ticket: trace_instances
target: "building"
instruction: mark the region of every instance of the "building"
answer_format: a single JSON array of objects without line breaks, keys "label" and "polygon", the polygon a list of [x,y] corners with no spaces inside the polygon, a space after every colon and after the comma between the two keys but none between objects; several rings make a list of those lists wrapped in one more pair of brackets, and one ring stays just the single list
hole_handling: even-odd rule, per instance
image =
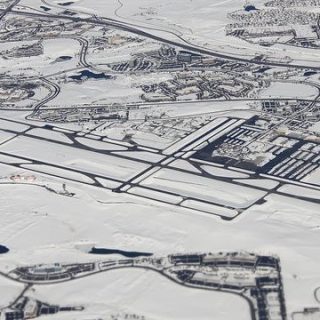
[{"label": "building", "polygon": [[178,56],[177,54],[177,59],[179,62],[190,63],[195,63],[200,62],[202,61],[202,57],[201,55],[190,52],[184,51],[179,51]]}]

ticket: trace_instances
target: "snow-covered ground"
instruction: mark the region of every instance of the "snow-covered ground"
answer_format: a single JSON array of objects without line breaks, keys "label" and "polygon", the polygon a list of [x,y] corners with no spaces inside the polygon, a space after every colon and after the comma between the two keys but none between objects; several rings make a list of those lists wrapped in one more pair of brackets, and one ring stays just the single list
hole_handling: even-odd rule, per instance
[{"label": "snow-covered ground", "polygon": [[[78,245],[87,241],[107,247],[154,253],[160,255],[176,252],[214,251],[227,250],[248,250],[266,254],[273,253],[279,255],[281,260],[287,306],[289,312],[315,304],[312,290],[320,285],[318,245],[318,228],[319,224],[318,207],[302,201],[295,201],[282,197],[270,196],[265,204],[253,207],[235,223],[222,222],[209,215],[198,215],[191,211],[167,206],[125,195],[117,195],[110,192],[68,183],[67,187],[77,195],[73,198],[57,195],[39,187],[22,185],[0,186],[1,190],[0,199],[2,211],[1,241],[11,249],[11,253],[0,256],[0,270],[4,271],[17,265],[62,261],[67,262],[96,260],[100,258],[78,250]],[[150,307],[155,303],[149,296],[166,295],[173,291],[177,296],[175,312],[173,318],[187,316],[182,309],[190,294],[193,298],[193,308],[200,306],[200,319],[206,319],[208,308],[212,308],[215,319],[230,319],[246,306],[240,301],[229,296],[219,296],[215,293],[205,293],[177,287],[150,272],[137,274],[128,270],[89,278],[68,284],[63,287],[36,289],[35,293],[44,294],[51,302],[83,302],[86,297],[97,297],[97,304],[90,305],[90,313],[108,309],[110,303],[109,299],[101,300],[105,292],[120,305],[113,304],[113,310],[123,310],[122,305],[127,300],[127,307],[143,313],[151,313],[157,319],[166,316]],[[236,307],[232,309],[221,306],[222,301],[234,301]],[[153,291],[153,285],[160,288],[154,288],[154,295],[145,294],[149,290]],[[122,280],[131,283],[130,290]],[[83,292],[84,286],[89,292]],[[138,300],[131,300],[135,295]]]},{"label": "snow-covered ground", "polygon": [[[136,1],[126,0],[119,1],[115,0],[100,1],[82,0],[78,0],[69,5],[67,9],[72,9],[85,14],[96,15],[119,20],[131,24],[158,36],[177,41],[183,41],[180,37],[196,45],[203,47],[209,47],[215,51],[224,53],[239,57],[248,58],[263,54],[277,60],[284,60],[289,56],[296,64],[317,66],[317,62],[319,58],[319,51],[310,49],[306,51],[302,48],[289,46],[277,45],[270,47],[265,47],[239,39],[235,37],[226,36],[225,31],[226,25],[234,21],[228,17],[228,13],[239,10],[244,10],[245,1],[241,0],[218,0],[214,1],[202,0],[192,1],[178,0],[173,2],[170,0],[140,0]],[[61,10],[65,7],[58,5],[61,1],[49,0],[45,2],[54,10]],[[24,0],[19,4],[24,5],[28,5],[38,9],[41,4],[36,0]],[[263,7],[266,1],[262,0],[254,0],[250,2],[258,8]]]},{"label": "snow-covered ground", "polygon": [[262,98],[282,98],[295,99],[293,98],[300,99],[315,99],[318,94],[317,88],[311,86],[306,84],[294,83],[286,83],[276,82],[271,84],[271,86],[261,91],[259,95]]},{"label": "snow-covered ground", "polygon": [[[77,67],[79,59],[76,56],[80,50],[79,42],[71,38],[55,38],[41,41],[41,44],[43,48],[43,53],[37,56],[13,58],[12,63],[8,64],[6,59],[0,58],[0,67],[4,73],[4,71],[13,76],[16,76],[21,73],[24,69],[30,78],[42,74],[54,74],[66,69],[72,69]],[[1,43],[1,50],[8,50],[14,48],[18,48],[24,45],[31,45],[36,41],[26,41],[21,43],[21,41],[14,42],[10,42],[3,47]],[[57,59],[62,56],[69,56],[73,59],[65,61],[57,61]]]},{"label": "snow-covered ground", "polygon": [[[142,185],[151,187],[159,190],[172,192],[185,197],[191,197],[226,206],[231,206],[237,208],[246,208],[259,199],[263,197],[265,193],[260,191],[243,187],[245,188],[223,182],[209,179],[204,177],[195,176],[191,174],[176,172],[170,169],[162,169],[143,182]],[[228,189],[228,193],[224,191]]]},{"label": "snow-covered ground", "polygon": [[[277,255],[280,259],[288,317],[294,312],[309,307],[319,307],[313,291],[320,286],[319,232],[320,228],[319,201],[320,176],[317,157],[319,137],[313,135],[319,132],[318,114],[309,113],[306,121],[298,121],[297,132],[286,128],[294,118],[286,119],[286,114],[262,114],[259,124],[253,118],[261,108],[261,100],[281,98],[314,100],[318,95],[319,73],[311,74],[312,85],[306,81],[304,70],[272,68],[257,75],[250,70],[243,73],[254,88],[250,94],[224,101],[178,101],[180,97],[173,97],[171,102],[160,102],[141,105],[141,94],[154,84],[168,83],[175,78],[171,71],[112,72],[108,63],[130,61],[133,55],[145,56],[146,51],[159,50],[161,44],[152,40],[130,40],[122,46],[108,47],[104,42],[112,31],[100,25],[80,34],[40,39],[43,52],[37,56],[6,59],[0,57],[1,87],[10,78],[9,86],[32,80],[40,84],[32,97],[12,103],[16,107],[38,105],[39,111],[50,111],[65,114],[80,106],[88,108],[121,107],[123,112],[121,119],[49,123],[30,120],[30,112],[1,108],[0,133],[0,244],[10,248],[9,253],[0,254],[0,310],[10,304],[23,291],[23,286],[5,278],[3,274],[19,266],[59,262],[69,263],[95,261],[106,257],[86,253],[93,246],[152,253],[159,257],[174,253],[244,251]],[[119,313],[142,314],[147,320],[180,319],[248,320],[250,315],[246,301],[237,296],[219,292],[192,289],[180,286],[151,271],[124,269],[50,286],[34,285],[26,294],[44,302],[62,305],[84,305],[84,312],[58,314],[40,318],[65,320],[70,319],[95,320]],[[244,7],[245,0],[74,0],[67,2],[60,0],[21,0],[16,10],[60,14],[66,10],[75,10],[78,17],[93,18],[97,16],[116,19],[157,36],[182,43],[189,42],[215,51],[249,59],[265,53],[271,61],[287,61],[291,57],[293,63],[319,66],[320,50],[281,45],[265,47],[225,35],[225,26],[232,21],[227,14]],[[292,141],[297,144],[307,136],[309,146],[304,145],[305,158],[314,157],[310,165],[318,168],[299,181],[291,181],[236,168],[252,138],[252,145],[267,147],[269,142],[258,141],[268,134],[281,142],[269,146],[283,151]],[[233,161],[234,168],[189,158],[209,144],[228,134],[232,130],[240,130],[248,138],[242,146],[240,140],[234,139],[233,157],[239,153],[239,162]],[[76,82],[69,78],[89,68],[112,75],[110,79],[86,79]],[[0,53],[12,51],[23,45],[37,44],[35,40],[0,42]],[[95,50],[91,36],[105,33],[103,50]],[[214,87],[223,71],[219,69],[214,77],[201,83],[205,87]],[[227,68],[231,88],[242,73]],[[86,36],[89,40],[87,58],[83,48]],[[264,1],[254,0],[253,4],[260,8]],[[193,77],[194,73],[187,71],[180,76]],[[197,77],[202,77],[205,72],[197,70]],[[291,101],[284,107],[288,108],[295,103]],[[40,6],[52,9],[45,12]],[[120,258],[119,254],[107,257]],[[309,107],[306,101],[302,109]],[[273,112],[282,112],[280,107]],[[284,137],[290,131],[290,138]]]},{"label": "snow-covered ground", "polygon": [[2,293],[1,295],[0,304],[0,310],[10,305],[22,291],[24,289],[24,285],[17,283],[3,277],[0,277],[0,289]]},{"label": "snow-covered ground", "polygon": [[[24,137],[19,137],[2,146],[2,151],[28,158],[29,157],[34,158],[47,164],[64,166],[66,168],[75,169],[87,173],[95,174],[117,179],[121,179],[128,178],[145,169],[149,166],[142,163],[134,162],[130,160],[116,158],[111,155],[110,156],[96,153],[58,144],[58,143]],[[39,152],[39,150],[50,150],[50,152]]]},{"label": "snow-covered ground", "polygon": [[[185,319],[193,320],[196,313],[196,318],[200,320],[208,320],[208,315],[212,315],[216,320],[233,320],[234,315],[237,314],[237,319],[242,320],[248,319],[249,311],[249,307],[246,301],[240,297],[225,293],[212,292],[203,290],[196,290],[180,286],[157,274],[150,271],[134,270],[116,270],[108,273],[98,275],[92,278],[82,279],[76,282],[53,286],[42,286],[36,289],[32,296],[40,300],[46,299],[50,297],[48,302],[55,304],[77,305],[81,304],[87,306],[87,314],[97,317],[106,316],[113,313],[143,314],[148,319],[158,320],[162,319],[175,320]],[[85,319],[87,317],[78,312],[77,319]],[[44,319],[58,319],[61,315],[42,318]],[[65,319],[73,319],[75,315],[66,315]],[[233,307],[233,313],[229,312],[231,303]],[[76,292],[82,292],[80,299]]]}]

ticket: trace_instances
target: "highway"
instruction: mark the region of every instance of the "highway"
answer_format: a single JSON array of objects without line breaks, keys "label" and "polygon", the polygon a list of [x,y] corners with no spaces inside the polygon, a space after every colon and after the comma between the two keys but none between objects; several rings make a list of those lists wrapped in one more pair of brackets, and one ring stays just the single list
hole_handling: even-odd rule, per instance
[{"label": "highway", "polygon": [[173,34],[181,40],[177,41],[159,36],[143,30],[149,28],[145,27],[139,27],[132,24],[108,18],[85,18],[54,14],[31,12],[11,10],[12,13],[25,16],[38,17],[53,19],[59,19],[77,22],[81,22],[96,25],[100,25],[115,28],[147,38],[151,39],[190,51],[213,57],[258,65],[267,66],[302,69],[315,70],[320,70],[320,66],[304,65],[292,64],[277,62],[260,61],[258,60],[248,59],[241,57],[236,57],[231,55],[218,52],[207,48],[194,45],[188,42],[180,36],[176,34]]},{"label": "highway", "polygon": [[2,10],[1,9],[0,20],[1,21],[14,7],[15,6],[22,0],[14,0],[6,9]]},{"label": "highway", "polygon": [[[138,187],[147,191],[162,193],[167,196],[182,197],[182,201],[176,205],[182,207],[184,202],[189,200],[201,202],[206,205],[212,205],[237,211],[237,215],[231,218],[223,215],[215,214],[226,220],[232,220],[236,218],[245,210],[253,206],[262,204],[268,195],[273,194],[288,198],[301,200],[314,204],[320,204],[320,200],[303,195],[295,195],[281,192],[280,188],[288,184],[293,184],[297,181],[287,179],[286,181],[281,182],[275,187],[268,189],[262,186],[250,186],[239,179],[215,175],[205,171],[200,163],[196,163],[189,159],[182,158],[183,150],[197,142],[212,132],[207,131],[185,143],[173,153],[168,155],[158,150],[158,154],[164,156],[161,160],[154,162],[144,159],[130,157],[125,154],[116,153],[112,150],[99,150],[81,143],[77,140],[79,132],[64,132],[65,137],[69,139],[71,143],[56,141],[52,139],[34,135],[28,131],[42,127],[24,123],[30,128],[22,132],[0,128],[3,132],[16,135],[10,141],[20,136],[39,141],[46,142],[50,151],[50,144],[58,144],[72,149],[83,150],[83,152],[94,152],[101,155],[116,157],[117,159],[135,161],[135,165],[140,164],[147,165],[146,169],[136,170],[136,174],[128,179],[117,179],[108,177],[102,170],[100,175],[92,173],[87,167],[83,170],[76,169],[66,163],[54,163],[49,161],[42,161],[39,155],[43,150],[34,156],[20,155],[17,150],[3,152],[0,145],[1,164],[10,165],[15,168],[46,174],[55,177],[100,188],[109,189],[115,192],[129,193],[131,188]],[[163,169],[174,170],[179,173],[190,173],[198,178],[205,177],[219,182],[223,182],[260,191],[265,191],[264,195],[253,203],[241,209],[221,204],[223,201],[219,202],[200,200],[194,196],[182,196],[177,192],[159,190],[155,187],[140,184],[156,172]],[[111,27],[190,51],[213,57],[251,64],[276,67],[319,70],[320,67],[289,64],[278,62],[268,62],[236,57],[231,55],[225,54],[206,48],[197,46],[187,41],[177,34],[167,31],[180,40],[174,40],[156,35],[147,28],[113,19],[95,17],[85,18],[54,14],[46,14],[22,11],[14,11],[13,7],[18,4],[20,0],[16,0],[7,8],[1,11],[0,20],[4,18],[10,12],[19,15],[71,21]],[[60,92],[60,86],[44,77],[39,78],[49,90],[49,95],[35,105],[33,112],[27,119],[31,117],[50,101],[56,98]],[[55,169],[59,169],[82,175],[91,180],[91,183],[64,176],[60,173],[51,171],[51,173],[43,172],[38,168],[33,168],[32,165],[46,166]],[[217,290],[213,288],[183,282],[159,270],[143,266],[129,266],[133,268],[141,268],[156,271],[170,280],[180,285],[203,290]],[[85,68],[96,68],[85,61],[88,49],[88,41],[81,37],[74,37],[81,45],[79,56],[81,66]],[[301,113],[305,112],[316,104],[320,99],[320,88],[318,84],[313,84],[318,88],[319,93],[315,99],[309,100],[310,104],[304,109],[284,119],[278,126],[293,120]],[[170,167],[170,161],[182,159],[199,171],[191,173],[188,169]],[[256,320],[255,307],[251,300],[242,293],[238,293],[249,303],[252,320]],[[31,281],[8,307],[15,304],[26,292],[32,285]],[[98,179],[104,179],[120,185],[114,188],[105,187]],[[144,147],[132,146],[127,148],[127,151],[145,151]],[[0,272],[0,276],[19,282],[25,281],[11,278],[10,274]],[[248,179],[258,179],[262,177],[257,173],[248,173]],[[16,162],[8,163],[4,160],[6,156],[16,157]],[[124,265],[113,267],[107,270],[97,271],[91,274],[105,271],[129,267]],[[233,101],[262,101],[267,99],[236,99]],[[58,129],[53,126],[42,126],[48,131]],[[92,140],[102,142],[103,137],[97,136]],[[165,200],[155,200],[166,204],[173,204]],[[23,161],[28,161],[30,166],[25,168]],[[236,294],[230,290],[220,289],[219,290]],[[136,195],[145,198],[154,200],[152,197]],[[74,280],[71,278],[60,282]],[[285,99],[270,99],[280,101]],[[217,130],[216,126],[211,131]],[[201,210],[193,209],[197,211],[206,212]],[[309,188],[314,189],[310,184]],[[91,275],[87,274],[82,277]],[[183,101],[179,103],[187,103]],[[6,144],[9,140],[3,143]]]},{"label": "highway", "polygon": [[[205,48],[200,48],[188,43],[181,38],[181,42],[163,38],[142,30],[137,26],[112,19],[95,17],[87,18],[83,18],[72,16],[21,11],[11,11],[16,14],[37,17],[45,17],[49,19],[64,19],[70,21],[80,22],[117,28],[132,33],[182,48],[186,50],[192,51],[220,58],[229,59],[249,63],[265,65],[265,62],[246,59],[240,59],[215,52]],[[105,178],[121,185],[119,187],[112,190],[116,192],[127,192],[128,188],[137,187],[159,192],[159,190],[141,185],[141,180],[138,184],[136,181],[140,178],[152,173],[154,168],[168,168],[168,164],[164,164],[173,155],[166,155],[162,160],[156,163],[152,163],[141,159],[134,159],[134,161],[148,165],[147,169],[139,172],[127,181],[119,180],[93,174],[61,165],[48,163],[31,158],[22,156],[17,156],[21,159],[29,161],[34,164],[47,165],[53,168],[68,170],[75,173],[80,173],[91,179],[96,187],[104,187],[97,178]],[[46,78],[41,76],[40,80],[42,80],[50,91],[49,95],[44,99],[36,104],[32,114],[26,119],[31,119],[33,115],[37,112],[47,103],[55,98],[60,92],[60,87]],[[132,160],[132,158],[118,154],[116,155],[111,152],[93,149],[80,143],[76,140],[77,135],[74,133],[64,133],[72,142],[71,147],[108,155],[116,156],[122,159]],[[73,37],[81,44],[80,55],[80,63],[83,67],[92,68],[86,61],[86,56],[88,48],[88,41],[81,37]],[[313,199],[285,194],[275,189],[267,191],[265,188],[257,187],[253,187],[258,190],[264,191],[268,194],[273,193],[281,195],[311,202],[318,203],[317,199]],[[215,180],[233,183],[245,187],[249,186],[242,183],[226,177],[214,177]],[[201,169],[200,165],[192,163],[192,165],[197,166],[200,173],[193,173],[193,174],[213,179],[211,175]],[[52,142],[52,140],[33,136],[25,132],[20,134],[30,138]],[[200,139],[198,138],[180,148],[175,154],[176,159],[181,158],[177,154],[184,148]],[[266,99],[239,99],[234,101],[258,101]],[[180,197],[179,194],[172,192],[162,192],[170,196]],[[273,63],[270,66],[275,66],[292,67],[292,65],[288,65]],[[186,200],[199,200],[192,197],[185,197],[182,202]],[[23,165],[17,163],[12,165],[23,169]],[[259,178],[259,174],[252,174],[250,178]],[[189,172],[179,168],[174,169],[179,172]],[[317,101],[318,97],[310,102],[312,106]],[[6,12],[10,11],[14,4],[12,4],[10,10],[7,7]],[[201,201],[208,204],[213,204],[208,201]],[[30,169],[28,170],[37,172],[37,169]],[[134,150],[140,150],[136,145]],[[58,177],[60,176],[52,173],[51,175]],[[3,152],[0,153],[4,155],[10,155]],[[229,209],[235,209],[237,208],[227,207]],[[216,202],[215,205],[222,206]],[[289,180],[288,183],[295,182]],[[305,68],[300,65],[299,68]],[[16,0],[15,4],[19,3]],[[100,141],[103,138],[99,137]],[[243,212],[240,209],[239,213]],[[69,144],[64,144],[70,146]],[[77,180],[72,180],[78,182]]]}]

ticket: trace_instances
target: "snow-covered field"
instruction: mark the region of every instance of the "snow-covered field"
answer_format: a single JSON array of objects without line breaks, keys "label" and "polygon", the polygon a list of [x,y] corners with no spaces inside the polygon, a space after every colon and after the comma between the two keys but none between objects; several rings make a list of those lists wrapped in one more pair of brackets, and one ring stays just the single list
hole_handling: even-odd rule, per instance
[{"label": "snow-covered field", "polygon": [[20,293],[23,289],[24,286],[21,284],[19,284],[5,278],[1,277],[0,280],[0,287],[2,294],[1,293],[0,305],[0,309],[4,308],[10,305],[10,304]]},{"label": "snow-covered field", "polygon": [[[78,0],[67,6],[71,9],[87,14],[93,14],[126,22],[134,25],[155,35],[160,36],[177,41],[183,41],[180,37],[196,45],[203,47],[208,47],[216,51],[230,54],[239,57],[252,57],[263,54],[276,59],[285,59],[289,56],[297,64],[306,64],[316,66],[319,58],[319,53],[315,50],[306,51],[301,48],[288,46],[278,45],[271,47],[264,47],[253,43],[249,43],[234,37],[226,37],[225,32],[226,25],[234,21],[228,17],[228,13],[239,10],[244,10],[245,1],[241,0],[220,0],[212,1],[204,0],[190,1],[180,0],[172,2],[171,0],[140,0],[136,1],[126,0],[119,1],[113,0],[102,1]],[[24,5],[30,5],[38,10],[40,3],[36,0],[24,0],[19,4]],[[57,0],[49,0],[45,2],[54,10],[64,8],[58,5],[61,2]],[[264,6],[265,0],[252,0],[251,3],[258,8]]]},{"label": "snow-covered field", "polygon": [[[215,52],[248,59],[259,56],[263,61],[284,62],[319,67],[320,50],[280,44],[269,47],[226,35],[226,25],[232,22],[229,13],[243,8],[247,2],[243,0],[58,0],[21,0],[14,10],[27,11],[29,20],[32,14],[63,15],[68,22],[81,24],[80,17],[84,18],[88,28],[31,40],[0,41],[0,99],[5,105],[0,104],[0,246],[6,246],[10,251],[0,255],[0,320],[4,320],[3,309],[15,301],[25,286],[6,277],[8,272],[20,266],[55,263],[75,263],[124,258],[120,255],[101,256],[87,253],[90,248],[97,247],[152,253],[158,257],[176,253],[245,251],[279,257],[288,317],[294,312],[310,307],[318,307],[320,280],[319,234],[320,230],[319,202],[320,198],[319,151],[319,70],[267,65],[266,70],[253,63],[212,59],[212,64],[179,63],[179,59],[189,55],[181,51],[181,44],[205,47]],[[98,274],[68,282],[51,285],[35,284],[24,294],[44,302],[64,306],[84,306],[84,311],[42,316],[40,320],[108,320],[114,313],[141,315],[146,318],[127,318],[141,320],[251,320],[248,303],[239,296],[211,290],[199,290],[181,286],[150,270],[123,269]],[[111,19],[175,43],[171,46],[106,25],[107,19]],[[41,46],[39,55],[8,58],[4,57],[27,45]],[[294,176],[276,175],[274,168],[290,171],[293,166],[302,167],[301,180]],[[25,17],[10,12],[5,18],[0,17],[0,36],[8,31],[8,17]],[[190,90],[192,81],[202,94],[182,95],[192,100],[184,101],[176,92]],[[96,77],[85,76],[75,81],[80,71],[104,72]],[[143,100],[143,94],[154,94],[165,95],[165,100]],[[219,96],[222,87],[241,90],[234,96],[226,90]],[[261,9],[265,1],[253,0],[252,4]],[[147,68],[151,59],[159,69]],[[113,63],[124,63],[115,70],[109,66]],[[206,153],[203,158],[192,159],[202,152]],[[261,150],[268,150],[265,161]],[[279,155],[279,162],[269,164]]]},{"label": "snow-covered field", "polygon": [[261,91],[259,95],[262,98],[286,98],[291,99],[295,98],[308,99],[313,99],[317,97],[318,92],[317,88],[315,88],[309,85],[297,83],[285,83],[275,82],[277,83],[272,83],[270,87]]},{"label": "snow-covered field", "polygon": [[[147,168],[146,164],[134,162],[129,160],[116,158],[111,155],[98,154],[90,151],[79,150],[79,149],[61,145],[57,143],[23,137],[19,137],[14,140],[12,140],[2,147],[2,151],[8,153],[15,154],[23,157],[35,159],[44,162],[45,164],[60,165],[66,168],[75,169],[85,173],[89,173],[97,175],[101,175],[112,178],[119,179],[129,178],[140,171]],[[50,150],[50,152],[39,152],[39,150]]]},{"label": "snow-covered field", "polygon": [[[55,304],[79,305],[79,303],[88,307],[87,312],[91,316],[99,317],[114,313],[143,314],[148,319],[161,320],[159,319],[177,320],[184,319],[193,320],[196,314],[197,319],[202,320],[207,320],[209,315],[213,315],[215,319],[233,320],[234,315],[237,314],[237,319],[242,320],[248,319],[249,311],[249,307],[245,300],[237,296],[224,293],[213,292],[202,290],[196,290],[179,286],[158,274],[149,271],[133,270],[129,272],[126,270],[116,270],[109,273],[102,274],[92,278],[82,279],[76,282],[53,286],[42,286],[36,289],[32,295],[41,300],[46,299],[50,297],[48,302]],[[76,319],[86,319],[86,317],[79,312]],[[43,317],[43,320],[48,319],[57,319],[60,317],[54,316],[49,317]],[[64,319],[72,319],[76,316],[74,315],[64,317]],[[231,303],[233,307],[233,313],[229,312]],[[80,299],[76,292],[82,292]]]},{"label": "snow-covered field", "polygon": [[[185,197],[189,196],[210,202],[217,203],[221,205],[230,206],[237,208],[246,208],[259,199],[263,197],[266,193],[252,189],[240,187],[230,184],[213,180],[207,178],[195,176],[191,174],[177,173],[170,169],[163,169],[144,181],[142,185],[151,187],[159,190],[172,192]],[[229,190],[226,194],[225,190]]]},{"label": "snow-covered field", "polygon": [[116,80],[111,81],[109,80],[88,80],[85,82],[80,84],[76,83],[67,83],[61,85],[61,94],[55,99],[50,102],[49,107],[56,106],[61,108],[66,106],[66,102],[71,101],[74,105],[111,103],[120,102],[127,103],[133,101],[139,101],[139,98],[142,92],[139,88],[131,88],[131,82],[130,78],[124,77],[120,77]]},{"label": "snow-covered field", "polygon": [[[37,56],[13,58],[12,63],[8,64],[6,59],[0,58],[0,68],[4,71],[13,76],[17,76],[17,74],[21,74],[21,70],[26,70],[29,77],[36,76],[40,74],[53,74],[63,71],[61,70],[76,68],[79,60],[75,56],[79,54],[80,48],[79,42],[71,38],[59,39],[52,38],[41,42],[43,49],[43,54]],[[35,41],[26,41],[22,44],[20,40],[16,42],[11,42],[3,48],[1,43],[1,50],[7,50],[25,45],[32,45]],[[57,59],[62,56],[69,56],[73,59],[66,61],[57,61]]]},{"label": "snow-covered field", "polygon": [[[77,194],[74,198],[53,194],[39,187],[19,185],[1,186],[2,227],[0,233],[2,241],[11,249],[11,254],[0,256],[0,270],[3,271],[16,265],[40,263],[86,261],[100,259],[78,250],[79,244],[88,242],[107,247],[155,253],[161,255],[173,252],[217,251],[222,250],[246,250],[259,252],[264,254],[275,253],[281,257],[286,299],[289,312],[308,305],[314,305],[313,289],[320,285],[318,245],[318,206],[271,196],[265,204],[253,207],[236,223],[222,222],[208,215],[198,215],[193,212],[162,205],[125,195],[118,195],[90,187],[68,184],[68,188]],[[90,312],[106,312],[110,305],[110,299],[101,299],[106,295],[120,304],[113,304],[113,310],[123,311],[123,303],[134,312],[149,313],[156,319],[169,315],[152,304],[159,305],[160,301],[155,301],[150,297],[167,296],[173,292],[178,295],[171,319],[181,319],[188,315],[183,311],[185,303],[192,296],[194,312],[199,307],[199,319],[207,319],[209,307],[217,320],[229,319],[245,311],[247,306],[236,298],[209,292],[203,293],[175,286],[151,272],[138,272],[127,270],[99,276],[94,276],[62,286],[37,288],[34,294],[46,296],[51,302],[84,302],[87,296],[98,304],[90,304]],[[223,301],[236,304],[234,309],[224,308]],[[244,315],[244,319],[248,319],[248,315]]]}]

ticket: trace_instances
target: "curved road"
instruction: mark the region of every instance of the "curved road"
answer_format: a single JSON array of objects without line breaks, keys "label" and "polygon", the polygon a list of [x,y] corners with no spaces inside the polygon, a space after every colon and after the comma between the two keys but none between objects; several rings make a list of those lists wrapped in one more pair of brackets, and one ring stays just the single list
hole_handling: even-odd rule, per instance
[{"label": "curved road", "polygon": [[50,92],[48,96],[44,99],[36,104],[34,107],[33,114],[35,113],[43,106],[48,102],[52,100],[58,96],[60,92],[60,87],[56,84],[52,82],[45,78],[42,77],[38,79],[42,80],[45,83],[47,88],[49,88]]},{"label": "curved road", "polygon": [[179,281],[160,270],[146,266],[142,266],[125,265],[121,266],[109,267],[108,269],[96,271],[89,274],[84,274],[75,278],[70,278],[56,282],[44,282],[34,283],[13,278],[5,274],[0,272],[0,276],[3,276],[14,281],[27,284],[23,291],[15,301],[11,305],[18,301],[28,289],[34,285],[45,285],[58,284],[77,280],[98,274],[110,271],[124,269],[140,269],[149,270],[157,273],[163,276],[170,281],[182,286],[194,289],[227,293],[239,296],[245,299],[249,306],[250,310],[251,320],[257,320],[255,309],[253,302],[246,296],[241,292],[237,293],[233,291],[226,289],[217,289],[206,287],[202,287]]},{"label": "curved road", "polygon": [[253,64],[258,65],[279,67],[303,69],[315,70],[320,71],[320,66],[304,65],[292,64],[277,62],[260,61],[233,56],[229,54],[220,53],[216,51],[203,47],[197,46],[188,42],[180,36],[172,32],[171,32],[174,36],[179,38],[182,41],[171,40],[143,30],[144,29],[150,29],[152,28],[143,27],[113,19],[100,17],[85,18],[55,14],[39,14],[41,13],[12,10],[14,14],[25,16],[42,17],[42,18],[46,17],[52,19],[62,19],[76,22],[80,22],[97,25],[112,27],[147,38],[151,39],[190,51],[218,58]]}]

